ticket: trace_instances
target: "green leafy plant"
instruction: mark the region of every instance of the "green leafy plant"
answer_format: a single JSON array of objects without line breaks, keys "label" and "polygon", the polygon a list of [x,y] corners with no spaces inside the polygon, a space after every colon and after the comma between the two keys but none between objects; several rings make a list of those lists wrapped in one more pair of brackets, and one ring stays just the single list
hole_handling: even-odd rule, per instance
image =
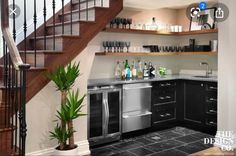
[{"label": "green leafy plant", "polygon": [[75,93],[74,91],[70,91],[75,82],[77,77],[80,75],[79,64],[74,63],[74,65],[70,64],[66,67],[59,66],[56,70],[56,71],[49,74],[48,73],[48,78],[53,81],[56,85],[57,90],[61,92],[61,107],[57,112],[57,118],[62,122],[55,127],[53,132],[50,132],[51,136],[50,134],[51,139],[57,139],[59,144],[59,149],[61,150],[65,150],[66,146],[67,140],[69,140],[69,148],[72,149],[76,147],[74,143],[74,135],[73,120],[81,116],[85,116],[86,114],[81,113],[81,110],[83,106],[82,104],[84,99],[87,95],[83,95],[80,99],[79,94],[79,89]]},{"label": "green leafy plant", "polygon": [[160,66],[159,71],[160,76],[165,76],[167,71],[167,69],[163,67],[161,67]]}]

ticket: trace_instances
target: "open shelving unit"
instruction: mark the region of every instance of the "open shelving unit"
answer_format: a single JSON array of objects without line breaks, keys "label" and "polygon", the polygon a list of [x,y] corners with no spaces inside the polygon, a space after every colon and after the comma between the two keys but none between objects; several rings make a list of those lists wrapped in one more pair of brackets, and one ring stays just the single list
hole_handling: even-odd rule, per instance
[{"label": "open shelving unit", "polygon": [[176,56],[193,55],[206,55],[217,56],[217,52],[131,52],[115,53],[107,52],[109,53],[102,52],[98,52],[94,55],[99,56]]},{"label": "open shelving unit", "polygon": [[210,29],[202,30],[192,31],[176,32],[162,32],[150,30],[131,29],[112,28],[106,28],[102,31],[106,32],[121,33],[125,33],[142,34],[156,35],[171,36],[179,36],[194,35],[205,34],[218,33],[218,29]]}]

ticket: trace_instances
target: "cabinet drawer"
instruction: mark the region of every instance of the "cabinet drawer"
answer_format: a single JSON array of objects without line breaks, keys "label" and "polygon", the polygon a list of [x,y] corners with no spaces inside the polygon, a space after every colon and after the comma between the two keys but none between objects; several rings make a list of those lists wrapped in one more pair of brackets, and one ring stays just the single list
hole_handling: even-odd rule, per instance
[{"label": "cabinet drawer", "polygon": [[160,92],[156,97],[155,99],[157,99],[153,102],[156,102],[153,104],[157,104],[166,103],[175,102],[176,100],[176,92],[175,90],[171,90],[171,91]]},{"label": "cabinet drawer", "polygon": [[160,105],[161,106],[155,105],[153,108],[153,122],[155,123],[164,122],[162,121],[172,120],[176,118],[176,112],[175,105],[173,102],[172,104]]},{"label": "cabinet drawer", "polygon": [[206,103],[206,114],[218,115],[217,114],[217,104],[213,103]]},{"label": "cabinet drawer", "polygon": [[174,81],[162,81],[164,82],[159,82],[158,84],[158,88],[162,89],[166,88],[164,89],[173,88],[176,86],[176,82]]}]

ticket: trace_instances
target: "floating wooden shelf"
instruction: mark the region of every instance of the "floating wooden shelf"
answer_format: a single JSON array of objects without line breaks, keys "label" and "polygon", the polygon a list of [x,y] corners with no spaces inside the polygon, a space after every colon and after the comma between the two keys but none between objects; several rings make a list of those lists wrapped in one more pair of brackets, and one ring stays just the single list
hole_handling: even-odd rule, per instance
[{"label": "floating wooden shelf", "polygon": [[188,55],[208,55],[217,56],[217,52],[151,52],[153,53],[145,52],[134,52],[136,53],[132,52],[126,53],[127,52],[123,53],[110,53],[98,52],[94,55],[99,56],[175,56],[179,55],[177,56]]},{"label": "floating wooden shelf", "polygon": [[180,36],[191,35],[208,34],[212,33],[216,33],[219,31],[216,29],[211,29],[201,30],[193,31],[177,32],[161,32],[149,30],[130,29],[125,29],[109,28],[105,28],[104,31],[105,32],[123,33],[127,33],[142,34],[159,35],[170,36]]}]

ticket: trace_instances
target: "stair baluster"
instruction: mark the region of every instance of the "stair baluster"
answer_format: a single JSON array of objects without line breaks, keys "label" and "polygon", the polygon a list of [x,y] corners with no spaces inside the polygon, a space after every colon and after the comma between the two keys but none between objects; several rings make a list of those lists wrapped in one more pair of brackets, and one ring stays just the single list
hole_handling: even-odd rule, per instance
[{"label": "stair baluster", "polygon": [[36,57],[36,51],[37,53],[36,46],[36,42],[37,28],[37,5],[36,0],[34,0],[34,18],[33,16],[34,22],[34,66],[36,67],[37,62]]},{"label": "stair baluster", "polygon": [[55,0],[52,0],[52,4],[53,14],[53,50],[55,50],[55,9],[56,5]]},{"label": "stair baluster", "polygon": [[26,16],[27,16],[26,12],[27,12],[26,0],[24,0],[24,22],[23,26],[24,32],[24,62],[26,62],[27,58],[26,54],[27,48],[27,39],[26,41],[27,35],[27,21]]},{"label": "stair baluster", "polygon": [[47,10],[46,5],[47,7],[46,0],[44,0],[44,6],[43,10],[44,22],[44,50],[46,50],[46,41],[47,31],[46,22],[47,14]]},{"label": "stair baluster", "polygon": [[72,0],[70,0],[70,8],[71,6],[70,11],[70,20],[71,24],[70,22],[71,36],[73,32],[73,23],[72,25],[73,17],[72,11],[73,7],[72,4]]},{"label": "stair baluster", "polygon": [[62,0],[62,14],[61,18],[62,22],[62,34],[64,34],[64,0]]},{"label": "stair baluster", "polygon": [[[12,14],[13,20],[13,38],[15,42],[16,40],[16,27],[15,18],[16,18],[14,13]],[[13,0],[12,4],[13,6],[13,10],[15,10],[15,0]]]}]

